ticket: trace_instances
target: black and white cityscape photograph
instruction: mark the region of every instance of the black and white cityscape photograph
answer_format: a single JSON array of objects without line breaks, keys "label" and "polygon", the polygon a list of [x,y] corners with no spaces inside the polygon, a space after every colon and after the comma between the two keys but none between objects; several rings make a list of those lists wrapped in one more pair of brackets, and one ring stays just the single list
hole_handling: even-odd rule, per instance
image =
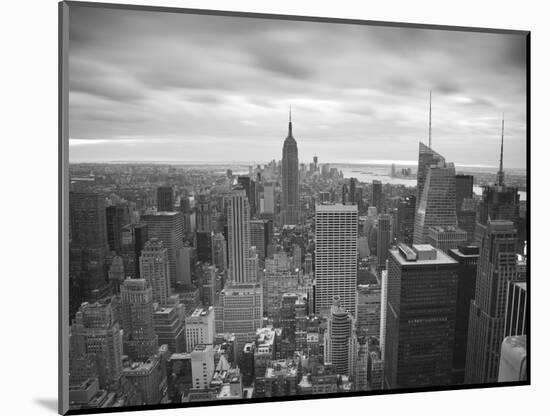
[{"label": "black and white cityscape photograph", "polygon": [[67,4],[67,30],[68,212],[66,298],[68,392],[69,412],[188,406],[323,397],[522,384],[529,384],[529,297],[528,32],[411,25],[259,15]]}]

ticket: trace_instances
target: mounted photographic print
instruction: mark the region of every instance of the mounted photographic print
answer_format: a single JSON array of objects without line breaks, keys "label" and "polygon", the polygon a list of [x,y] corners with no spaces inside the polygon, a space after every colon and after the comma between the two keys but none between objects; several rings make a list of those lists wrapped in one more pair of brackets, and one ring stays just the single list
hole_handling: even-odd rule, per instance
[{"label": "mounted photographic print", "polygon": [[351,396],[529,384],[529,32],[217,11],[74,2],[60,2],[60,257],[59,412],[74,414]]}]

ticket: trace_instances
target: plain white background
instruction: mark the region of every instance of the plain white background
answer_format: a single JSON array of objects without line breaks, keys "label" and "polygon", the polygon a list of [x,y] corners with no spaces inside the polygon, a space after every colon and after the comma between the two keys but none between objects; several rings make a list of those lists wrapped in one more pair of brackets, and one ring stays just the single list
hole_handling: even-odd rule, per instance
[{"label": "plain white background", "polygon": [[[2,4],[1,47],[0,129],[1,133],[0,167],[2,181],[0,210],[1,280],[0,299],[2,323],[1,356],[2,414],[55,414],[57,403],[57,193],[57,5],[55,0],[12,1]],[[532,387],[447,392],[233,406],[148,412],[149,415],[197,415],[221,412],[228,416],[283,413],[336,414],[340,413],[430,415],[546,413],[549,369],[548,363],[549,331],[547,322],[549,279],[546,259],[548,190],[547,181],[548,103],[550,69],[548,55],[550,48],[547,3],[543,1],[496,1],[466,0],[454,1],[388,0],[375,2],[331,1],[255,1],[235,0],[155,1],[135,0],[141,4],[346,18],[532,30],[532,229]]]}]

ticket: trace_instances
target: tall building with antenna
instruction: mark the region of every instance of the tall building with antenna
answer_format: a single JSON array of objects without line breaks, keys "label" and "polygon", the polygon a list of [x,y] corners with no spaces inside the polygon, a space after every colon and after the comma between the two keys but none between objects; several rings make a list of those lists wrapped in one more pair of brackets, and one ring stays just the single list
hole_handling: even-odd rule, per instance
[{"label": "tall building with antenna", "polygon": [[417,175],[417,197],[416,199],[417,207],[420,201],[428,172],[428,167],[445,159],[441,155],[434,151],[432,147],[432,120],[431,91],[430,89],[429,102],[429,119],[428,142],[428,147],[422,142],[419,143],[419,153]]},{"label": "tall building with antenna", "polygon": [[282,200],[281,221],[283,225],[295,225],[299,223],[300,210],[299,203],[299,172],[298,151],[297,144],[292,132],[292,128],[291,109],[289,115],[288,134],[284,142],[282,157]]},{"label": "tall building with antenna", "polygon": [[446,162],[444,157],[433,150],[431,146],[432,141],[431,124],[431,90],[430,92],[429,117],[429,147],[420,141],[419,146],[419,153],[417,177],[417,188],[418,188],[413,240],[414,244],[423,244],[428,243],[428,231],[429,227],[444,226],[457,227],[456,202],[456,184],[454,164]]},{"label": "tall building with antenna", "polygon": [[497,174],[497,184],[484,187],[482,201],[480,205],[479,221],[476,225],[476,244],[481,248],[476,280],[475,297],[470,306],[465,376],[465,383],[484,383],[497,381],[501,346],[504,336],[506,304],[506,292],[509,284],[525,281],[525,276],[519,272],[517,254],[520,249],[518,243],[519,197],[516,187],[507,187],[504,181],[503,158],[504,122],[502,120],[499,170]]},{"label": "tall building with antenna", "polygon": [[504,180],[503,159],[503,152],[504,132],[504,118],[502,119],[501,138],[501,147],[500,156],[499,171],[497,175],[498,182],[497,180],[497,182],[499,186],[503,186],[504,184]]},{"label": "tall building with antenna", "polygon": [[[488,220],[510,220],[515,222],[519,217],[519,195],[516,187],[507,186],[504,181],[503,156],[504,130],[504,120],[502,120],[500,155],[499,170],[497,173],[497,184],[483,187],[482,201],[479,208],[479,223],[483,225],[487,224]],[[478,245],[481,237],[476,230],[476,237]]]}]

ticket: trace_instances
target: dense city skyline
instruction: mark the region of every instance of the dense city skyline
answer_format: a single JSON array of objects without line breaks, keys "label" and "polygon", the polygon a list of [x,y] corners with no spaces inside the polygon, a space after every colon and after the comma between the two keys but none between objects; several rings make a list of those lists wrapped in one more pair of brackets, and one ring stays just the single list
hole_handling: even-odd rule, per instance
[{"label": "dense city skyline", "polygon": [[[102,20],[102,12],[75,10],[76,20],[83,19],[95,29],[73,31],[75,72],[71,74],[71,108],[75,131],[105,136],[100,139],[79,138],[69,147],[68,184],[68,261],[63,263],[68,317],[65,377],[64,408],[79,411],[169,404],[174,405],[240,400],[446,387],[529,383],[528,239],[530,218],[526,172],[512,164],[526,153],[519,113],[508,112],[508,131],[499,117],[495,142],[462,135],[490,128],[485,123],[463,123],[466,112],[480,114],[494,106],[481,90],[469,97],[461,93],[465,85],[484,80],[471,67],[511,64],[496,77],[501,81],[523,72],[517,48],[499,39],[487,55],[475,55],[473,39],[481,43],[507,36],[453,32],[435,32],[379,27],[329,26],[300,22],[264,22],[214,17],[191,20],[182,29],[179,15],[115,13]],[[453,81],[438,79],[438,73],[413,72],[409,81],[383,71],[357,85],[357,71],[408,61],[408,72],[423,59],[450,65],[450,49],[468,64],[456,69]],[[267,78],[254,86],[275,101],[253,103],[276,112],[293,87],[284,133],[271,138],[269,112],[247,114],[251,83],[259,73]],[[84,154],[118,160],[117,145],[127,158],[147,149],[148,158],[160,157],[167,148],[180,160],[182,150],[196,163],[126,163],[73,163]],[[403,142],[419,132],[421,115],[409,98],[437,79],[438,85],[430,90],[428,131],[411,147]],[[349,119],[348,114],[367,111],[359,106],[375,80],[380,104],[365,120]],[[258,147],[265,163],[199,165],[197,158],[254,158]],[[325,103],[325,132],[314,139],[306,132],[315,130],[307,111]],[[350,132],[368,127],[385,136],[384,147],[375,148]],[[182,78],[163,65],[165,48],[185,57]],[[509,110],[525,101],[515,83],[499,90],[500,101],[510,94]],[[262,123],[244,123],[253,136],[242,135],[227,118],[239,113]],[[491,145],[492,168],[459,169],[461,153],[474,165],[485,160],[488,150]],[[350,37],[372,49],[373,63],[356,61],[358,43],[341,43]],[[289,59],[297,45],[312,44],[312,34],[327,36],[298,59]],[[385,166],[354,166],[364,151],[389,163]],[[160,54],[150,67],[135,59],[138,49]],[[157,43],[150,37],[129,40],[135,24],[147,34],[162,31]],[[118,76],[103,59],[83,66],[82,51],[89,57],[118,61]],[[346,45],[328,60],[314,55],[339,45]],[[432,92],[437,92],[439,106],[444,115],[433,118]],[[342,107],[345,98],[358,93],[361,98]],[[196,156],[190,137],[200,144],[200,157]],[[228,90],[238,98],[227,108]],[[390,161],[416,159],[406,167]],[[158,108],[140,119],[139,113],[152,106]],[[208,138],[215,129],[225,142]],[[227,64],[227,80],[216,72]],[[319,97],[334,92],[329,105]],[[175,41],[184,33],[191,37],[181,44]],[[457,114],[453,108],[458,104],[469,110]],[[415,49],[418,42],[428,44],[429,49]],[[218,45],[220,32],[230,35]],[[395,44],[405,59],[396,59]],[[278,79],[277,93],[268,85]],[[102,43],[114,31],[121,35]],[[333,163],[345,153],[346,163]],[[170,136],[176,129],[189,135]],[[333,127],[343,135],[329,136]],[[171,112],[178,121],[163,118]],[[445,118],[448,136],[440,126]],[[398,109],[390,100],[407,105]],[[392,100],[383,94],[392,88]]]},{"label": "dense city skyline", "polygon": [[508,168],[526,168],[525,43],[521,35],[481,33],[339,24],[82,8],[75,7],[71,14],[70,91],[70,125],[71,161],[219,161],[267,161],[280,158],[279,140],[286,132],[281,128],[289,103],[293,106],[296,124],[295,135],[301,142],[301,161],[310,160],[314,155],[333,163],[387,160],[390,153],[395,160],[412,161],[418,141],[428,139],[428,91],[433,93],[432,116],[433,147],[458,164],[497,166],[501,119],[504,113],[506,149],[503,161]]}]

